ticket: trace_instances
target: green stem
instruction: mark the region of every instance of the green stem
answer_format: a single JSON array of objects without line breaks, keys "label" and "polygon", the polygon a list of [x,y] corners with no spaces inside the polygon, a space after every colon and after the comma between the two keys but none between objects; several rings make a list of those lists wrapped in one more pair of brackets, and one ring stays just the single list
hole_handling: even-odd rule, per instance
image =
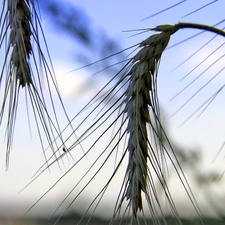
[{"label": "green stem", "polygon": [[210,26],[201,24],[189,23],[185,23],[181,22],[183,23],[179,23],[174,26],[178,28],[177,29],[191,28],[198,29],[199,29],[212,32],[222,36],[225,37],[225,32],[223,30]]}]

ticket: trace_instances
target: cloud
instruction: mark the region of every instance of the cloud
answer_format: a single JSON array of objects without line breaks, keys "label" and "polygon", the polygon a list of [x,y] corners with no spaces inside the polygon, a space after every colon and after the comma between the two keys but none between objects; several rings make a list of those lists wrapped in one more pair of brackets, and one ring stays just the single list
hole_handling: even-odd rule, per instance
[{"label": "cloud", "polygon": [[66,98],[73,97],[80,91],[83,85],[84,85],[87,78],[87,73],[84,72],[86,71],[80,71],[68,73],[71,69],[71,66],[67,65],[63,62],[59,63],[58,62],[55,66],[55,72],[57,81],[61,95]]}]

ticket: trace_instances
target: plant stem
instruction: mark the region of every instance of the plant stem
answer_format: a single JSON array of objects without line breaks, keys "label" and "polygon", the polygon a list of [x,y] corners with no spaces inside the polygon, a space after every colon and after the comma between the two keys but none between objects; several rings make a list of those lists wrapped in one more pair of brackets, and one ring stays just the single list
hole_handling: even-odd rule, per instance
[{"label": "plant stem", "polygon": [[186,23],[181,22],[183,23],[179,23],[174,26],[177,27],[179,29],[190,28],[199,29],[212,32],[222,36],[225,37],[225,32],[223,30],[210,26],[201,24],[189,23],[184,22]]}]

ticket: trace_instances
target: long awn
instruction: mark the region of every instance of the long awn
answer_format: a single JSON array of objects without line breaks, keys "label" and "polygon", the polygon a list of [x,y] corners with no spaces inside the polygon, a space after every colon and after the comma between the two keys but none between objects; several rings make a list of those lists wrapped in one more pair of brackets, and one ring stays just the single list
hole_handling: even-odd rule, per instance
[{"label": "long awn", "polygon": [[[69,123],[69,120],[60,95],[56,79],[52,65],[43,31],[41,25],[40,18],[37,11],[38,3],[34,0],[4,0],[0,17],[0,48],[5,50],[5,58],[3,62],[0,78],[0,83],[4,88],[1,102],[0,119],[0,125],[3,125],[4,117],[7,118],[5,135],[6,137],[6,168],[8,168],[10,151],[12,147],[16,121],[19,104],[19,99],[21,99],[21,91],[24,95],[24,103],[26,100],[28,115],[28,123],[29,121],[29,110],[33,111],[33,119],[36,124],[38,134],[40,138],[41,144],[43,151],[48,145],[56,155],[57,150],[60,146],[64,146],[63,139],[60,134],[61,133],[60,122],[55,107],[56,104],[60,105],[65,117]],[[60,140],[58,143],[53,141],[60,136]],[[55,91],[57,97],[53,96]]]}]

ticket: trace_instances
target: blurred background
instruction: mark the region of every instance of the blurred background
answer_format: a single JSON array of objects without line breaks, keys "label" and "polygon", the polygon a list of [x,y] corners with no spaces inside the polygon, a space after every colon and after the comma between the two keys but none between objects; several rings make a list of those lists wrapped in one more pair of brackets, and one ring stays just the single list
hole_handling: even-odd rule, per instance
[{"label": "blurred background", "polygon": [[[113,76],[121,69],[123,63],[117,63],[126,60],[132,51],[124,52],[89,66],[85,66],[136,44],[149,36],[150,32],[141,33],[133,30],[155,27],[160,24],[172,24],[180,22],[190,22],[214,25],[221,29],[225,28],[224,17],[225,2],[221,0],[213,1],[169,1],[164,0],[154,3],[148,0],[138,1],[105,1],[101,0],[97,1],[86,0],[82,1],[66,0],[62,1],[52,0],[47,1],[39,0],[38,4],[40,12],[41,23],[44,31],[59,87],[67,112],[71,118],[78,113],[105,84]],[[224,152],[223,148],[225,124],[224,111],[224,94],[222,90],[210,104],[210,101],[224,85],[224,38],[215,35],[215,34],[193,30],[183,30],[172,36],[168,49],[164,52],[160,65],[158,85],[160,105],[162,110],[163,122],[178,157],[196,198],[203,213],[208,220],[208,224],[223,224],[225,210],[224,205]],[[37,203],[22,220],[21,217],[63,174],[73,164],[73,160],[82,155],[82,150],[76,151],[64,161],[61,169],[55,164],[50,171],[46,171],[20,193],[20,191],[29,183],[36,172],[45,162],[35,127],[31,126],[31,133],[27,120],[24,114],[25,102],[22,98],[18,112],[13,147],[10,157],[9,171],[5,171],[5,152],[4,129],[0,130],[1,135],[0,146],[0,224],[53,224],[57,218],[67,207],[75,194],[66,198],[64,207],[53,214],[57,207],[76,184],[79,179],[78,175],[92,159],[88,158],[72,171]],[[113,169],[114,157],[109,168],[101,173],[101,178],[88,187],[79,199],[69,207],[64,216],[59,220],[58,224],[76,224],[98,192],[103,186],[108,175]],[[182,218],[195,224],[196,213],[191,204],[186,202],[187,195],[171,172],[168,182],[171,186],[171,191]],[[106,224],[112,212],[117,194],[118,185],[116,177],[97,209],[91,224]],[[4,60],[4,53],[2,49],[0,57]],[[124,175],[119,173],[118,180]],[[85,218],[82,223],[87,224]]]}]

